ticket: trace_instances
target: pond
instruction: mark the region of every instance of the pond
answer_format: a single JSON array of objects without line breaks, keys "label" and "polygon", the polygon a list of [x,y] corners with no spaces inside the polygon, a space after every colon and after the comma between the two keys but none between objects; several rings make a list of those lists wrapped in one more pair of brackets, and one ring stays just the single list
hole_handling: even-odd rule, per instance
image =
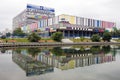
[{"label": "pond", "polygon": [[120,75],[119,77],[120,71],[120,46],[110,45],[106,46],[74,46],[54,47],[36,47],[12,48],[0,48],[0,80],[120,80]]}]

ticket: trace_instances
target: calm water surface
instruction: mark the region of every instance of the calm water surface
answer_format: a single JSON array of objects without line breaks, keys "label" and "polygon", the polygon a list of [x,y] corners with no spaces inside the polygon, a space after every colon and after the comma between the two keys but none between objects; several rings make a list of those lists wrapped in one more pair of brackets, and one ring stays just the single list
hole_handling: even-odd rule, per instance
[{"label": "calm water surface", "polygon": [[9,49],[1,48],[0,51],[0,80],[120,80],[120,47],[118,46],[71,46],[69,47],[50,47],[30,48],[19,48]]}]

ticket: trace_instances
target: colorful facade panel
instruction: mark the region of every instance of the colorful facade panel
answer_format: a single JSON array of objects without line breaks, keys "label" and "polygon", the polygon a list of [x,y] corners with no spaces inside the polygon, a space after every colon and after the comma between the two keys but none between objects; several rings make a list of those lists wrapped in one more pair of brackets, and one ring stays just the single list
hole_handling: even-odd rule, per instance
[{"label": "colorful facade panel", "polygon": [[[52,18],[39,20],[40,21],[30,24],[27,25],[22,27],[23,30],[26,31],[33,31],[37,29],[45,28],[50,27],[48,28],[52,28],[67,27],[65,28],[72,26],[70,27],[74,27],[78,29],[81,28],[88,27],[92,28],[90,27],[99,28],[106,28],[106,29],[115,27],[115,23],[114,22],[110,22],[98,20],[88,18],[78,17],[67,15],[59,15],[61,16],[57,16]],[[60,21],[69,21],[69,23],[59,24]],[[98,32],[102,32],[105,30],[98,30],[94,29],[95,33],[97,31]]]}]

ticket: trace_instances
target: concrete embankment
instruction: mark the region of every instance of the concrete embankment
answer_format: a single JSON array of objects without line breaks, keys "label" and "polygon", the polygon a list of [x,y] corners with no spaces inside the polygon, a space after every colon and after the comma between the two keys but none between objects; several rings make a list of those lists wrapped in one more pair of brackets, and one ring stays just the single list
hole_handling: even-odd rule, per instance
[{"label": "concrete embankment", "polygon": [[25,47],[30,46],[66,46],[79,45],[120,45],[120,42],[86,42],[72,43],[42,43],[30,42],[32,43],[29,42],[27,43],[0,43],[0,47],[20,47],[25,46],[23,47],[27,46]]}]

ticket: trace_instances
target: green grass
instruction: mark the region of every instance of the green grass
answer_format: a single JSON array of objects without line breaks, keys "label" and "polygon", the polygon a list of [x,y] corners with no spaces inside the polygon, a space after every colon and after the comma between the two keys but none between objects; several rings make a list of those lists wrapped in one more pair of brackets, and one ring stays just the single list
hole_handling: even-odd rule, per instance
[{"label": "green grass", "polygon": [[83,38],[85,39],[69,39],[72,40],[74,42],[91,42],[91,40],[87,38]]},{"label": "green grass", "polygon": [[[7,39],[8,42],[12,42],[13,39],[15,42],[30,42],[26,39],[28,38],[8,38],[6,39],[0,39],[2,42],[6,42]],[[41,38],[41,40],[39,41],[44,42],[56,42],[50,38]]]},{"label": "green grass", "polygon": [[16,42],[30,42],[26,39],[28,38],[18,38],[14,39]]},{"label": "green grass", "polygon": [[26,39],[28,38],[6,38],[8,39],[0,39],[1,40],[4,42],[6,42],[6,40],[9,42],[12,40],[14,40],[16,42],[30,42]]}]

